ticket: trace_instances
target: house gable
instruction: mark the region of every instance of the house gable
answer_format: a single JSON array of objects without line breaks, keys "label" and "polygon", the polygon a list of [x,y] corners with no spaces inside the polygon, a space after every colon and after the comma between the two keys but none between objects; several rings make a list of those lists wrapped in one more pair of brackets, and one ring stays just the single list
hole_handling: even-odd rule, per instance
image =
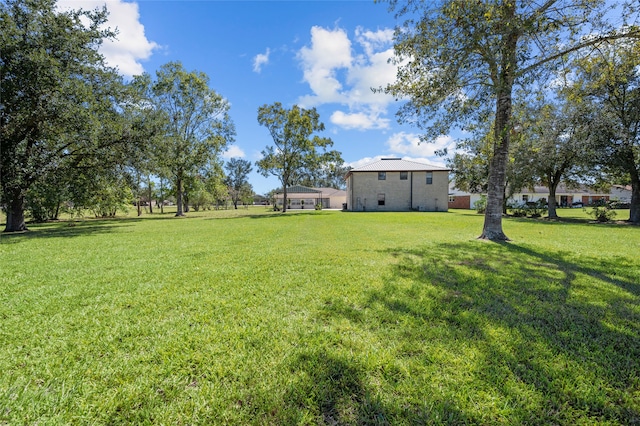
[{"label": "house gable", "polygon": [[353,211],[446,211],[448,207],[448,169],[441,167],[395,158],[385,158],[351,170],[346,176],[347,184],[347,209]]}]

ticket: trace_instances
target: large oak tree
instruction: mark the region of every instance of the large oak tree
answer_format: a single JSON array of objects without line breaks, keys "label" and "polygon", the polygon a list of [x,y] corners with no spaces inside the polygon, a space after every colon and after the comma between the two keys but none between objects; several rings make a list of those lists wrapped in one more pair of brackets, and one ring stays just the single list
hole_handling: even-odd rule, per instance
[{"label": "large oak tree", "polygon": [[465,127],[487,115],[492,107],[494,137],[490,156],[487,209],[481,238],[493,240],[508,240],[502,229],[502,213],[505,178],[511,138],[515,130],[512,116],[515,88],[541,82],[544,72],[551,71],[567,55],[606,40],[628,37],[640,37],[640,30],[632,27],[613,28],[606,21],[606,3],[598,0],[445,0],[433,2],[390,0],[391,8],[407,20],[395,33],[395,61],[399,66],[396,81],[385,88],[386,93],[408,100],[399,113],[401,120],[413,123],[425,130],[425,140],[448,133],[453,126]]},{"label": "large oak tree", "polygon": [[0,145],[1,202],[7,212],[6,232],[26,230],[25,217],[25,198],[28,190],[34,183],[59,172],[106,165],[127,145],[129,139],[125,134],[128,126],[122,120],[118,104],[124,93],[124,86],[115,70],[106,67],[98,48],[103,39],[113,36],[111,31],[100,29],[107,16],[105,10],[60,12],[56,10],[55,0],[8,0],[0,3]]}]

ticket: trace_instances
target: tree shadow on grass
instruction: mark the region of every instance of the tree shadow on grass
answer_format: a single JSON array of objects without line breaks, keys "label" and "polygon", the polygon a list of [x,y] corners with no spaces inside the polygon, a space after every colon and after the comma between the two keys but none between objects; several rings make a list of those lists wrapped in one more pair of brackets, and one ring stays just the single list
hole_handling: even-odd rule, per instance
[{"label": "tree shadow on grass", "polygon": [[124,227],[132,226],[132,222],[139,220],[137,219],[111,219],[109,220],[95,220],[79,222],[60,222],[32,225],[29,231],[16,233],[0,233],[0,244],[14,244],[34,239],[67,238],[110,233],[115,231]]},{"label": "tree shadow on grass", "polygon": [[315,417],[319,424],[387,424],[385,409],[375,402],[373,397],[363,381],[364,370],[352,360],[333,354],[326,347],[301,353],[291,364],[291,373],[294,378],[293,382],[285,394],[285,400],[288,404],[292,404],[296,409],[288,414],[292,418],[283,419],[288,424],[298,423],[303,419],[297,417],[303,415]]},{"label": "tree shadow on grass", "polygon": [[[300,424],[305,422],[304,418],[314,417],[314,424],[335,425],[391,425],[400,423],[409,424],[429,424],[429,416],[409,405],[401,406],[389,404],[373,385],[366,367],[359,359],[328,347],[321,347],[300,353],[290,366],[291,384],[284,394],[284,399],[289,407],[295,409],[288,411],[285,417],[278,420],[283,424]],[[468,419],[451,404],[449,408],[447,422],[437,422],[449,424],[466,424]]]},{"label": "tree shadow on grass", "polygon": [[[366,292],[359,308],[345,306],[338,301],[328,301],[321,313],[322,318],[350,321],[352,325],[379,336],[382,344],[388,345],[412,376],[422,372],[421,385],[417,388],[424,400],[437,403],[437,418],[453,417],[469,423],[552,424],[607,422],[615,424],[640,424],[640,309],[639,267],[627,258],[614,260],[574,256],[563,252],[544,252],[516,244],[494,244],[475,241],[467,243],[434,245],[423,249],[391,249],[384,251],[395,259],[382,287]],[[424,406],[415,405],[408,411],[387,405],[387,413],[400,413],[399,422],[412,423]],[[441,403],[452,400],[457,403],[447,406]]]},{"label": "tree shadow on grass", "polygon": [[218,220],[241,219],[247,218],[254,219],[261,219],[284,218],[291,218],[303,216],[313,216],[330,215],[331,213],[327,212],[311,210],[305,211],[297,211],[293,212],[289,211],[285,213],[279,212],[275,212],[260,214],[249,214],[232,216],[222,217],[214,217],[206,218],[206,220]]}]

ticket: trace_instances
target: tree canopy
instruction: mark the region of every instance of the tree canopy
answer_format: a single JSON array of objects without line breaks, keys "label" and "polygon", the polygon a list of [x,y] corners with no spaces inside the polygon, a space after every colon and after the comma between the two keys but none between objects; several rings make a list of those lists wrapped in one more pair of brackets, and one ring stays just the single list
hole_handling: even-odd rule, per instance
[{"label": "tree canopy", "polygon": [[590,104],[592,108],[598,111],[597,119],[590,121],[591,132],[597,135],[595,153],[604,173],[611,179],[615,179],[631,184],[632,190],[629,221],[636,224],[640,223],[640,67],[640,39],[636,40],[620,40],[614,43],[601,44],[589,55],[584,55],[576,59],[575,80],[567,90],[576,104]]},{"label": "tree canopy", "polygon": [[[256,163],[261,174],[265,176],[272,175],[276,176],[282,185],[285,201],[287,197],[287,188],[301,182],[305,175],[305,171],[318,167],[319,161],[326,152],[326,148],[333,145],[332,139],[319,137],[313,134],[324,130],[324,125],[319,119],[319,115],[315,108],[309,109],[303,109],[296,105],[289,109],[284,108],[281,103],[277,102],[271,105],[263,105],[258,110],[258,122],[267,128],[275,145],[268,146],[262,152],[263,158]],[[286,201],[283,205],[283,212],[286,212]],[[335,154],[329,154],[333,159]],[[321,148],[322,152],[316,150]]]},{"label": "tree canopy", "polygon": [[229,192],[235,209],[237,209],[238,202],[242,200],[243,196],[245,196],[248,188],[248,175],[252,170],[251,162],[240,158],[232,158],[224,165],[227,172],[227,178],[226,180]]},{"label": "tree canopy", "polygon": [[57,12],[54,0],[8,0],[0,4],[0,57],[0,135],[1,201],[7,211],[6,231],[26,230],[24,211],[27,192],[36,183],[55,177],[64,171],[78,172],[98,167],[105,167],[120,159],[129,146],[131,127],[122,117],[120,104],[126,96],[125,86],[115,71],[107,67],[97,49],[103,39],[113,37],[114,32],[98,29],[106,20],[106,10]]},{"label": "tree canopy", "polygon": [[407,101],[399,112],[400,121],[413,123],[425,131],[424,141],[446,133],[455,126],[465,129],[489,116],[493,117],[493,145],[490,152],[487,207],[481,239],[508,240],[502,229],[502,208],[510,141],[515,130],[512,116],[515,88],[542,84],[544,75],[556,68],[567,55],[608,40],[630,37],[640,37],[638,28],[626,26],[615,28],[605,19],[607,10],[605,3],[597,0],[550,0],[543,2],[535,0],[479,1],[453,0],[433,2],[391,0],[390,5],[399,17],[405,17],[407,21],[395,31],[395,63],[399,66],[396,81],[384,88],[386,92]]},{"label": "tree canopy", "polygon": [[180,62],[171,62],[162,66],[156,73],[156,81],[151,83],[150,92],[151,96],[150,101],[156,109],[162,111],[166,118],[163,136],[157,149],[160,154],[160,165],[171,172],[176,193],[177,207],[176,216],[184,216],[183,200],[185,179],[195,174],[217,157],[228,144],[232,142],[235,135],[235,128],[229,114],[230,105],[226,99],[209,87],[209,78],[206,74],[196,71],[187,72]]}]

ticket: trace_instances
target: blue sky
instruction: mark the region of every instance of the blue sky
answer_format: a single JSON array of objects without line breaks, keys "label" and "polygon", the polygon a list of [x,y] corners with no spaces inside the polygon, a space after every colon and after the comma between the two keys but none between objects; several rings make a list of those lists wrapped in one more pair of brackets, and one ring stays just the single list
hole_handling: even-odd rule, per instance
[{"label": "blue sky", "polygon": [[[101,50],[110,65],[116,66],[126,78],[144,72],[154,75],[156,69],[170,61],[181,61],[186,69],[204,71],[210,78],[210,86],[231,102],[230,113],[237,130],[236,141],[225,154],[226,158],[241,157],[255,163],[264,147],[273,143],[267,131],[257,123],[258,106],[279,102],[286,106],[316,107],[327,129],[321,134],[334,140],[333,148],[341,152],[346,163],[357,166],[381,157],[401,157],[443,166],[444,159],[434,155],[434,150],[454,146],[454,139],[446,134],[429,144],[418,144],[418,129],[396,123],[398,103],[386,95],[373,93],[370,89],[394,81],[395,67],[387,62],[392,54],[392,35],[396,20],[385,4],[372,1],[139,1],[106,0],[110,13],[109,26],[119,30],[118,40],[104,44]],[[266,178],[254,171],[249,177],[255,191],[262,194],[279,186],[276,177]],[[60,7],[92,9],[106,3],[94,0],[60,0]]]}]

